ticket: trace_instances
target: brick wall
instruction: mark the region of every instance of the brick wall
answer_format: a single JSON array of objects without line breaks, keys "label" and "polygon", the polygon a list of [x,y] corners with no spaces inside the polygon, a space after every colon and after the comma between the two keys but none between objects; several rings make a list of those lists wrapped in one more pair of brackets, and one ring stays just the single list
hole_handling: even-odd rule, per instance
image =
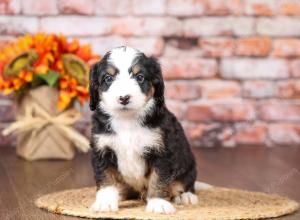
[{"label": "brick wall", "polygon": [[[267,146],[284,145],[300,145],[300,38],[300,0],[119,0],[10,0],[0,0],[0,46],[20,35],[40,31],[62,33],[71,37],[77,37],[92,44],[95,50],[102,54],[110,48],[124,44],[138,48],[148,54],[159,57],[163,68],[166,81],[166,93],[168,106],[181,120],[190,139],[196,146],[210,146],[263,145]],[[0,103],[1,129],[14,118],[11,108],[11,100],[2,97]],[[77,126],[86,131],[87,120]],[[2,144],[10,143],[12,138],[1,138]],[[89,115],[89,109],[83,108],[84,115]]]}]

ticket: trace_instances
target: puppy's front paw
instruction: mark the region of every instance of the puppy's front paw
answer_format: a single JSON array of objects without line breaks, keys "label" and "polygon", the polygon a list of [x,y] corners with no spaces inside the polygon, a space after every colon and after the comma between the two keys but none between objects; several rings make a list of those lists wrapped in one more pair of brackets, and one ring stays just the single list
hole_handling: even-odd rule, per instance
[{"label": "puppy's front paw", "polygon": [[102,212],[113,212],[118,211],[118,202],[116,201],[99,200],[96,200],[89,209],[95,212],[99,211]]},{"label": "puppy's front paw", "polygon": [[175,196],[174,202],[177,204],[183,205],[187,205],[191,204],[193,205],[198,204],[198,199],[197,195],[194,194],[190,192],[185,192],[180,195],[176,197]]},{"label": "puppy's front paw", "polygon": [[166,200],[159,198],[151,198],[153,199],[149,199],[148,204],[147,202],[146,212],[161,213],[166,214],[170,214],[175,212],[176,210],[172,204]]},{"label": "puppy's front paw", "polygon": [[119,195],[118,188],[111,186],[100,189],[97,193],[95,202],[91,205],[90,209],[93,211],[108,212],[118,211],[118,207]]}]

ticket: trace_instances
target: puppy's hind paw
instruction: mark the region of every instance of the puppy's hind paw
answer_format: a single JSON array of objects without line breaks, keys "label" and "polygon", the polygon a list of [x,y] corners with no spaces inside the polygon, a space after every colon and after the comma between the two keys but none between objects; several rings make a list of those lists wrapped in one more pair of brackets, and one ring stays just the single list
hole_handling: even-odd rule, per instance
[{"label": "puppy's hind paw", "polygon": [[197,195],[194,194],[190,192],[185,192],[180,195],[175,197],[174,202],[179,205],[187,205],[191,204],[194,205],[199,203]]},{"label": "puppy's hind paw", "polygon": [[172,204],[166,200],[159,198],[151,198],[153,199],[149,199],[149,200],[146,207],[146,212],[160,213],[163,214],[171,214],[175,212],[176,210]]}]

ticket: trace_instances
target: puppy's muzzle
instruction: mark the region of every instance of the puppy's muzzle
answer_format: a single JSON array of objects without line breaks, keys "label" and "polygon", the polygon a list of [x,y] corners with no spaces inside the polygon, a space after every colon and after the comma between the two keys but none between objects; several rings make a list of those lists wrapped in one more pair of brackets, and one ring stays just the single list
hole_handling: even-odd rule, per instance
[{"label": "puppy's muzzle", "polygon": [[130,100],[130,95],[126,95],[124,96],[120,96],[119,99],[119,103],[123,105],[125,105],[129,104]]}]

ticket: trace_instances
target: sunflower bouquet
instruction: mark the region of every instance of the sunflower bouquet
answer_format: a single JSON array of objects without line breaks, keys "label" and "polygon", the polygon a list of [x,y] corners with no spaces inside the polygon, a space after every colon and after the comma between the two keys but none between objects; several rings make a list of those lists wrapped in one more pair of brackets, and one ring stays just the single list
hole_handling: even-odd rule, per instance
[{"label": "sunflower bouquet", "polygon": [[0,50],[0,92],[6,95],[14,94],[16,98],[17,116],[17,120],[4,130],[3,134],[6,135],[13,133],[17,134],[17,154],[29,160],[52,158],[71,159],[74,155],[74,144],[80,150],[87,151],[88,147],[88,143],[86,139],[77,132],[72,126],[79,118],[79,111],[73,107],[76,101],[82,104],[88,99],[88,76],[91,64],[100,58],[98,55],[93,54],[90,45],[81,45],[77,39],[69,40],[63,35],[37,33],[37,34],[24,36],[9,44]]},{"label": "sunflower bouquet", "polygon": [[90,45],[80,45],[78,40],[67,41],[66,37],[62,35],[48,35],[43,33],[39,33],[35,35],[27,35],[18,39],[17,41],[0,50],[0,90],[5,94],[9,94],[13,92],[18,96],[22,95],[28,90],[42,85],[46,85],[58,89],[59,93],[59,99],[57,105],[60,110],[65,109],[73,100],[77,100],[82,104],[88,97],[88,80],[89,64],[99,57],[92,53]]}]

